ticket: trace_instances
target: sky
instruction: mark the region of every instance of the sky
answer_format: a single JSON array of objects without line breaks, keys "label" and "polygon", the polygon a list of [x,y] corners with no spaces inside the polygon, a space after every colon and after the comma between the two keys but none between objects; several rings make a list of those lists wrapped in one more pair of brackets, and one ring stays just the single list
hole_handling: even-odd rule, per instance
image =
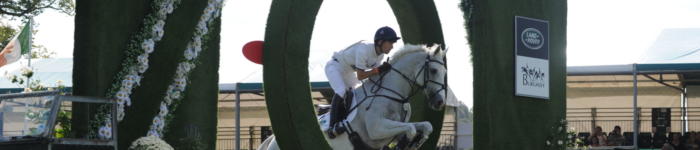
[{"label": "sky", "polygon": [[700,1],[696,0],[666,0],[662,1],[652,0],[568,0],[567,45],[567,65],[572,66],[616,64],[628,64],[636,62],[642,57],[644,52],[651,46],[663,29],[670,28],[700,28]]},{"label": "sky", "polygon": [[[668,0],[664,1],[646,0],[568,0],[567,25],[567,66],[618,64],[627,64],[636,62],[664,28],[700,28],[700,0]],[[366,0],[327,0],[323,2],[316,21],[311,43],[310,63],[323,63],[329,59],[332,53],[360,40],[371,40],[376,29],[382,26],[389,26],[399,31],[399,27],[386,1]],[[265,26],[271,0],[228,0],[225,5],[222,15],[220,83],[231,83],[257,75],[250,73],[262,69],[262,66],[250,62],[243,57],[241,50],[243,44],[255,40],[263,40]],[[472,107],[472,72],[468,46],[465,38],[466,34],[463,27],[462,13],[458,7],[459,0],[435,0],[438,9],[448,50],[449,76],[449,84],[459,99]],[[72,58],[74,22],[72,17],[49,10],[35,18],[39,32],[35,36],[35,42],[57,52],[56,58]],[[395,47],[400,47],[401,43],[397,43]],[[14,21],[9,24],[19,24]]]}]

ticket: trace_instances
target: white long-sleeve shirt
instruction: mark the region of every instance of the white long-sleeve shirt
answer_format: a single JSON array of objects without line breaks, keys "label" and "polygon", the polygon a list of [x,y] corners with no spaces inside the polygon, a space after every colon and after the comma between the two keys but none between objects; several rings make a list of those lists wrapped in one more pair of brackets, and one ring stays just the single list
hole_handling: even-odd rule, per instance
[{"label": "white long-sleeve shirt", "polygon": [[[385,57],[384,53],[377,54],[375,48],[374,43],[366,41],[360,41],[340,51],[335,52],[333,56],[339,63],[345,66],[350,67],[349,69],[355,69],[368,70],[379,66]],[[348,68],[343,67],[347,70]]]}]

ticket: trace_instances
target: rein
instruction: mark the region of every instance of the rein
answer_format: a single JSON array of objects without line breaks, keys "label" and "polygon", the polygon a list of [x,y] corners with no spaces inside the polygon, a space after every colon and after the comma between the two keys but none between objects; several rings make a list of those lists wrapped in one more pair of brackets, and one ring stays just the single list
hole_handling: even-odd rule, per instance
[{"label": "rein", "polygon": [[[403,104],[408,103],[411,98],[416,95],[417,92],[426,88],[428,83],[437,84],[442,88],[431,94],[428,98],[431,98],[437,95],[441,90],[446,90],[446,85],[430,79],[430,74],[428,70],[429,63],[437,63],[441,65],[446,67],[445,63],[434,59],[431,59],[430,56],[426,56],[425,62],[418,73],[412,79],[407,75],[393,67],[389,68],[393,71],[399,74],[406,81],[410,83],[411,89],[409,94],[406,98],[401,94],[395,90],[383,86],[383,78],[390,72],[385,72],[380,75],[379,80],[376,81],[371,78],[367,80],[375,84],[370,88],[370,92],[375,94],[373,95],[368,95],[366,87],[362,85],[363,92],[366,96],[354,106],[347,111],[351,112],[353,111],[369,98],[372,98],[372,102],[370,104],[366,109],[367,110],[371,107],[376,97],[383,97],[396,102]],[[390,92],[399,97],[400,98],[393,97],[388,95],[376,94],[382,89]],[[423,73],[423,78],[424,83],[422,85],[418,83],[418,79],[421,73]],[[445,84],[446,82],[446,76],[445,78]]]}]

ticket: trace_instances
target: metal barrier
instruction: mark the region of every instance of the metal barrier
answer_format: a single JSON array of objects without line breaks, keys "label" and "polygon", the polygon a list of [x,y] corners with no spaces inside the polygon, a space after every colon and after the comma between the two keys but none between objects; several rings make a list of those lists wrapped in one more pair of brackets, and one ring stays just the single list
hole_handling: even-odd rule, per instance
[{"label": "metal barrier", "polygon": [[[0,126],[9,125],[2,128],[0,138],[0,149],[6,150],[43,149],[108,149],[117,149],[117,126],[112,128],[113,138],[107,139],[81,139],[69,137],[59,137],[55,136],[58,112],[62,107],[63,102],[82,103],[115,104],[115,102],[103,98],[59,95],[59,91],[44,91],[42,92],[8,94],[0,94],[0,107],[3,111],[0,121]],[[111,115],[116,115],[116,106],[112,105]],[[111,123],[116,125],[116,119],[112,118]]]},{"label": "metal barrier", "polygon": [[[633,145],[634,131],[634,109],[630,108],[567,108],[566,118],[568,122],[569,131],[577,132],[578,138],[584,138],[591,135],[594,127],[599,126],[602,128],[604,134],[611,132],[615,126],[621,126],[621,132],[625,138],[624,146],[628,146]],[[659,142],[654,134],[652,108],[640,108],[638,110],[639,135],[637,139],[640,148],[659,148],[664,142],[673,133],[684,135],[687,132],[700,131],[700,107],[690,107],[686,108],[676,107],[671,107],[667,114],[671,120],[665,120],[669,118],[660,117],[661,125],[669,125],[666,133],[659,137]],[[583,145],[588,145],[588,142]]]},{"label": "metal barrier", "polygon": [[[601,126],[604,132],[608,132],[612,130],[614,126],[620,125],[622,132],[633,132],[633,108],[568,108],[566,118],[569,124],[569,127],[578,132],[591,132],[593,127],[597,126]],[[700,131],[700,107],[689,107],[685,110],[680,107],[671,107],[671,123],[670,132],[684,132],[683,127],[687,128],[687,131]],[[652,132],[652,108],[638,108],[639,110],[640,132]]]}]

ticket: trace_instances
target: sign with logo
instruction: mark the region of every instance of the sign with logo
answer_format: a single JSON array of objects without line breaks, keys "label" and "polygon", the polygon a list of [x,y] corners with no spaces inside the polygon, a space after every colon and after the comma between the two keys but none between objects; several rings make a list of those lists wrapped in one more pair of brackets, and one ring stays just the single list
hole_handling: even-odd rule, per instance
[{"label": "sign with logo", "polygon": [[549,22],[545,20],[536,19],[519,16],[515,16],[515,67],[516,95],[519,96],[531,97],[545,99],[549,99],[549,32],[548,28]]}]

